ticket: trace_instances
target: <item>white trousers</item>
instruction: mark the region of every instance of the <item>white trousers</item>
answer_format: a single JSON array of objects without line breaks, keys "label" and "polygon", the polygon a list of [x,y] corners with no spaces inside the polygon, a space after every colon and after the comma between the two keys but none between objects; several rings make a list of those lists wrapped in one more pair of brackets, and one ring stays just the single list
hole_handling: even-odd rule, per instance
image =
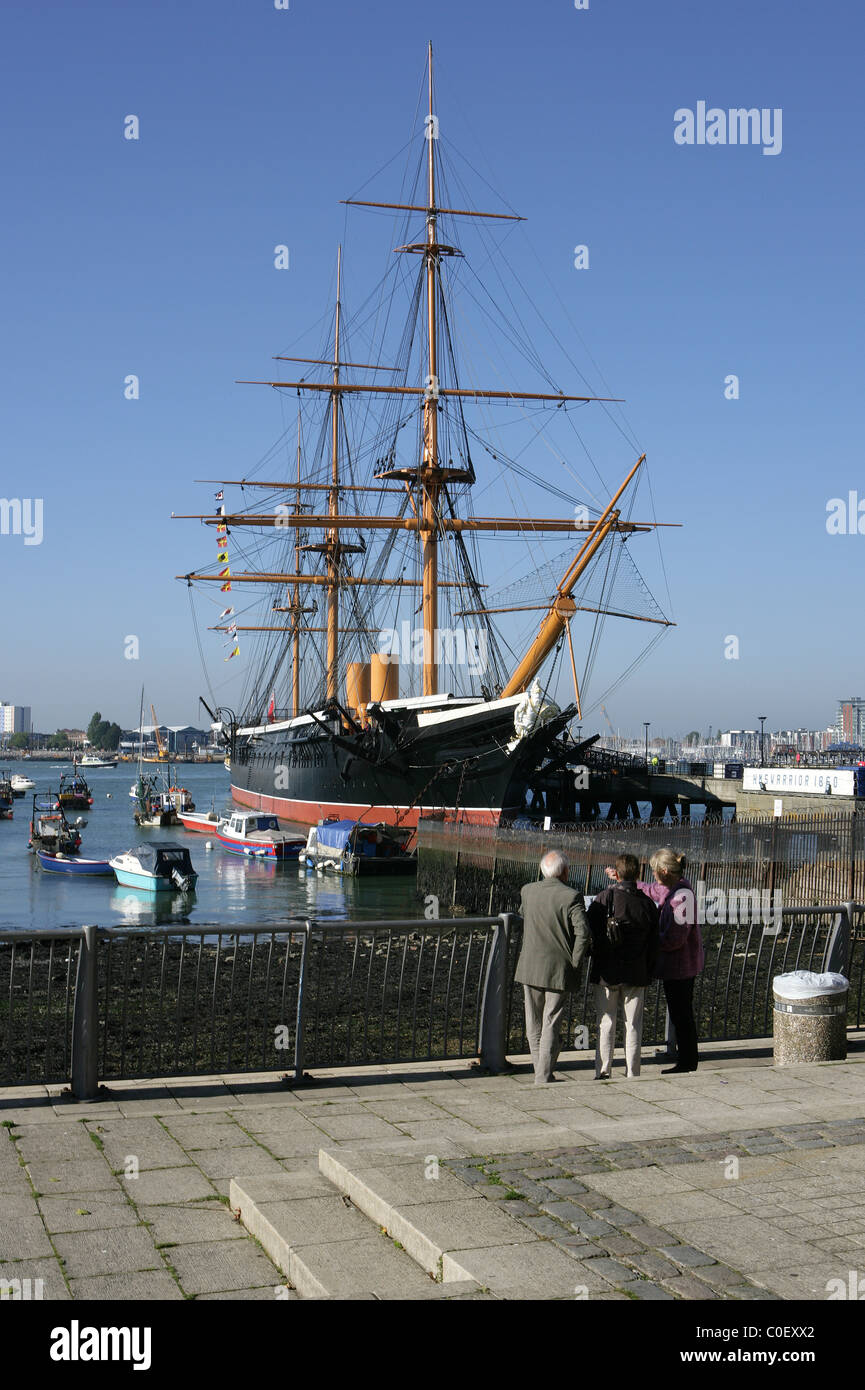
[{"label": "white trousers", "polygon": [[595,985],[595,1001],[598,1032],[595,1069],[596,1076],[610,1075],[615,1044],[617,1015],[620,1001],[623,1005],[625,1034],[626,1074],[630,1077],[640,1076],[641,1042],[645,987],[637,987],[625,985],[611,986],[602,981]]}]

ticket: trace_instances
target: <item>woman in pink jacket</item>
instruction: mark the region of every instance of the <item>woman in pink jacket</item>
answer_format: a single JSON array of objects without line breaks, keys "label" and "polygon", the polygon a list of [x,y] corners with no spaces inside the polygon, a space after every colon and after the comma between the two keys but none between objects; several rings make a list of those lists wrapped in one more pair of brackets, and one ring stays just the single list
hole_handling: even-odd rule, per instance
[{"label": "woman in pink jacket", "polygon": [[696,1071],[698,1063],[697,1029],[693,1009],[694,981],[704,967],[705,958],[692,886],[684,876],[687,859],[668,847],[656,852],[649,861],[656,880],[652,883],[640,882],[637,886],[656,902],[660,912],[660,931],[655,974],[662,981],[668,1010],[676,1035],[678,1060],[675,1066],[665,1069],[662,1075]]}]

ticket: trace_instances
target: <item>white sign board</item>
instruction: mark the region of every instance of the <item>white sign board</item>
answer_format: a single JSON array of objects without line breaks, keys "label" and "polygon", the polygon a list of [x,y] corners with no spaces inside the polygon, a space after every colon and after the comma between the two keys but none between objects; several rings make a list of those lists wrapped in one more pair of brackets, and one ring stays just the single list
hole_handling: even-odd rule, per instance
[{"label": "white sign board", "polygon": [[829,793],[840,796],[854,796],[855,773],[849,769],[745,768],[743,774],[743,791],[763,791],[775,793],[825,795]]}]

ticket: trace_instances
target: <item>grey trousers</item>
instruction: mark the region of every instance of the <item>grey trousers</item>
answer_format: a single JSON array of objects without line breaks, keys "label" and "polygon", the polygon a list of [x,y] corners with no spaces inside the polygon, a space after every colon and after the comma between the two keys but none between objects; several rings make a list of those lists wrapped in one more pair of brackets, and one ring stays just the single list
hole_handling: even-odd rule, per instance
[{"label": "grey trousers", "polygon": [[542,989],[524,985],[526,1029],[535,1075],[535,1084],[543,1084],[551,1081],[560,1050],[560,1029],[565,1003],[565,992]]}]

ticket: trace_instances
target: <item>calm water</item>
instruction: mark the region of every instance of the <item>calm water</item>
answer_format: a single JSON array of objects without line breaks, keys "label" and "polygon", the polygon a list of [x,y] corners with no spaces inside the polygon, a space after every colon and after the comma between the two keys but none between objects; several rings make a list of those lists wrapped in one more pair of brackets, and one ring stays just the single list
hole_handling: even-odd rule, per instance
[{"label": "calm water", "polygon": [[[198,878],[195,895],[151,894],[120,886],[111,878],[90,879],[45,873],[27,848],[33,791],[14,801],[14,820],[0,822],[0,929],[41,929],[89,924],[108,926],[140,926],[174,922],[196,924],[279,923],[303,917],[326,919],[423,917],[423,905],[416,897],[415,878],[356,879],[302,869],[295,863],[267,863],[227,853],[210,836],[186,832],[182,827],[143,830],[135,826],[129,790],[138,773],[133,763],[110,770],[84,770],[95,802],[89,811],[67,811],[67,819],[86,818],[80,854],[89,858],[107,858],[143,843],[180,843],[188,846]],[[178,765],[177,781],[190,790],[198,811],[207,813],[212,802],[218,812],[231,806],[229,775],[222,765]],[[56,791],[62,771],[71,771],[71,765],[27,762],[10,765],[36,782],[37,792]]]}]

